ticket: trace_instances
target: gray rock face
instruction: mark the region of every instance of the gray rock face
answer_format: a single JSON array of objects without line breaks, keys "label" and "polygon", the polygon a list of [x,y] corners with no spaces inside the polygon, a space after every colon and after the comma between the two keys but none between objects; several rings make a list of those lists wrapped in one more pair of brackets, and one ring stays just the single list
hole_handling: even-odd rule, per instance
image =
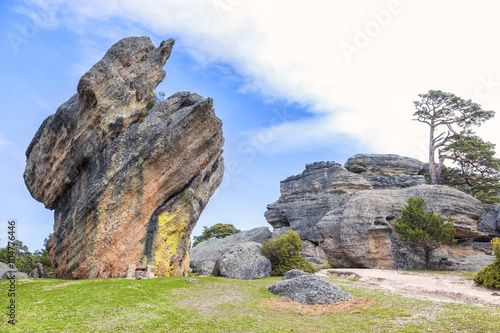
[{"label": "gray rock face", "polygon": [[286,280],[301,276],[311,276],[311,274],[303,271],[299,269],[292,269],[284,274],[282,278],[282,280]]},{"label": "gray rock face", "polygon": [[424,163],[414,159],[393,154],[357,154],[347,160],[344,166],[348,171],[362,175],[375,189],[403,188],[425,184],[424,177],[420,173],[424,168]]},{"label": "gray rock face", "polygon": [[320,162],[306,165],[306,170],[298,175],[290,177],[281,182],[280,187],[281,196],[278,201],[268,205],[265,218],[275,229],[290,228],[298,232],[301,238],[316,244],[323,239],[316,228],[316,224],[334,207],[339,203],[346,194],[373,188],[362,176],[349,172],[340,165],[334,162]]},{"label": "gray rock face", "polygon": [[38,263],[36,268],[34,268],[32,272],[29,275],[29,277],[34,278],[48,278],[48,274],[47,274],[43,265],[44,264]]},{"label": "gray rock face", "polygon": [[500,206],[498,207],[494,205],[488,205],[484,213],[478,222],[478,229],[486,233],[491,237],[497,237],[500,233]]},{"label": "gray rock face", "polygon": [[204,260],[206,261],[202,261],[199,265],[196,265],[197,269],[197,276],[209,276],[213,275],[215,266],[216,263],[212,261],[208,260]]},{"label": "gray rock face", "polygon": [[170,55],[175,41],[168,39],[156,48],[148,37],[133,37],[123,39],[111,47],[102,60],[95,64],[79,81],[77,92],[43,123],[26,151],[27,161],[24,177],[27,186],[33,197],[55,211],[54,232],[47,243],[56,278],[124,277],[129,265],[154,265],[158,276],[187,276],[191,233],[209,199],[222,180],[224,169],[221,155],[223,146],[222,123],[215,115],[212,99],[187,92],[177,93],[151,108],[156,86],[166,77],[162,67]]},{"label": "gray rock face", "polygon": [[256,279],[270,276],[271,267],[271,263],[268,259],[261,255],[259,249],[263,245],[255,242],[244,242],[232,247],[223,254],[216,263],[213,272],[214,275],[235,279]]},{"label": "gray rock face", "polygon": [[486,234],[477,229],[477,223],[483,212],[482,206],[479,200],[452,188],[444,186],[435,186],[422,185],[414,187],[396,190],[364,191],[356,193],[344,198],[338,207],[327,214],[317,226],[324,238],[322,247],[330,264],[334,267],[359,267],[388,269],[393,268],[407,268],[417,261],[417,256],[407,244],[402,243],[393,228],[396,217],[400,215],[400,210],[409,197],[422,197],[426,200],[429,209],[433,209],[438,216],[452,217],[456,233],[455,238],[465,238],[484,237]]},{"label": "gray rock face", "polygon": [[14,265],[14,269],[10,268],[10,265],[2,262],[0,262],[0,280],[2,280],[14,278],[26,278],[29,276],[25,273],[19,272],[15,267]]},{"label": "gray rock face", "polygon": [[202,271],[204,274],[208,273],[209,267],[207,262],[213,262],[215,264],[224,253],[238,244],[246,242],[255,242],[261,244],[270,239],[271,233],[267,227],[260,227],[249,230],[242,231],[234,235],[223,238],[222,239],[212,238],[191,248],[190,253],[190,266],[194,272],[198,272]]},{"label": "gray rock face", "polygon": [[295,272],[299,270],[294,270],[286,273],[282,280],[266,287],[266,289],[277,295],[299,303],[312,305],[313,304],[329,304],[351,300],[352,296],[348,292],[332,283],[317,276],[302,272]]}]

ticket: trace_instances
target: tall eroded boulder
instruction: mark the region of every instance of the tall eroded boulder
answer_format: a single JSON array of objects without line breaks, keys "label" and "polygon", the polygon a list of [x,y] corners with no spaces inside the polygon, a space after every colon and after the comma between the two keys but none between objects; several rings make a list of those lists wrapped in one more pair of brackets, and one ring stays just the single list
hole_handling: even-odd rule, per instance
[{"label": "tall eroded boulder", "polygon": [[177,93],[154,106],[155,87],[166,77],[162,68],[170,54],[175,41],[168,39],[156,49],[148,37],[130,37],[117,42],[96,65],[81,78],[76,94],[44,121],[27,150],[27,163],[24,175],[26,184],[33,197],[55,211],[54,231],[48,245],[55,277],[67,278],[124,277],[129,265],[154,265],[157,276],[188,275],[190,235],[202,211],[222,179],[223,173],[222,144],[222,122],[215,116],[212,99],[186,92]]}]

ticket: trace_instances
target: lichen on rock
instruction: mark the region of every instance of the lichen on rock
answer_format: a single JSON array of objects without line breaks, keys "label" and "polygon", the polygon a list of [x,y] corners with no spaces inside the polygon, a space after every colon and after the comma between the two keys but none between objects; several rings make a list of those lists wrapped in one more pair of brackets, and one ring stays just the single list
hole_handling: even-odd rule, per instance
[{"label": "lichen on rock", "polygon": [[55,276],[65,278],[124,277],[129,265],[156,265],[157,275],[188,275],[190,235],[202,211],[222,179],[223,171],[222,144],[222,122],[215,115],[212,99],[187,92],[176,93],[163,102],[150,107],[155,94],[154,88],[166,77],[162,67],[170,55],[174,43],[172,39],[163,41],[157,49],[148,37],[130,37],[122,40],[111,47],[102,60],[97,63],[81,78],[75,95],[44,121],[27,150],[27,163],[24,175],[26,184],[33,197],[55,211],[54,231],[48,243]]}]

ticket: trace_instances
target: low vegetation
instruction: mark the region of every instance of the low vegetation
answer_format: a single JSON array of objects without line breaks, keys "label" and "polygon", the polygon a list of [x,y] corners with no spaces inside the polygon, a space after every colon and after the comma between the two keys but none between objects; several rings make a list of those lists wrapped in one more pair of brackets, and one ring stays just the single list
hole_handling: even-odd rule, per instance
[{"label": "low vegetation", "polygon": [[[16,288],[17,320],[15,327],[7,323],[8,318],[4,310],[1,315],[0,332],[86,332],[249,332],[496,332],[500,331],[500,308],[486,307],[418,300],[372,289],[359,289],[354,282],[341,278],[327,278],[348,291],[362,304],[347,304],[329,311],[308,306],[295,306],[265,290],[266,286],[280,279],[276,277],[254,280],[235,280],[216,277],[198,278],[199,283],[186,283],[187,278],[164,277],[147,280],[132,280],[111,278],[67,281],[54,279],[18,279]],[[8,297],[0,297],[0,308],[5,309],[9,301]],[[0,290],[7,291],[9,281],[1,281]]]},{"label": "low vegetation", "polygon": [[487,287],[493,288],[500,289],[500,238],[497,237],[491,240],[496,258],[494,262],[488,265],[474,276],[474,280],[478,283],[483,285]]},{"label": "low vegetation", "polygon": [[286,272],[292,269],[300,269],[306,272],[315,273],[316,269],[300,255],[302,243],[301,239],[296,231],[290,230],[285,234],[280,236],[278,239],[265,242],[260,249],[261,254],[271,261],[272,267],[271,276],[281,276]]}]

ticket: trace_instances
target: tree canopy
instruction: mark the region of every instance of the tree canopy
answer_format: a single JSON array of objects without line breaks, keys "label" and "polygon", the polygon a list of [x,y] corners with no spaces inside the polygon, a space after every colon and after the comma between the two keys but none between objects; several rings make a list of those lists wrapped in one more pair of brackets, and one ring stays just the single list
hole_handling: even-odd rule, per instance
[{"label": "tree canopy", "polygon": [[443,156],[454,161],[458,168],[444,168],[441,177],[441,183],[447,185],[452,186],[479,199],[484,202],[489,203],[500,202],[500,159],[495,157],[494,144],[487,142],[476,136],[459,137],[453,142],[442,150]]},{"label": "tree canopy", "polygon": [[[451,144],[462,138],[473,137],[474,133],[472,127],[481,125],[486,121],[494,117],[495,111],[486,111],[482,109],[481,105],[470,100],[465,100],[451,93],[443,92],[439,90],[431,90],[427,93],[417,95],[422,99],[418,101],[414,101],[416,111],[413,115],[415,120],[429,125],[430,129],[429,154],[430,174],[431,184],[440,184],[440,178],[444,165],[446,159],[456,160],[454,154],[442,154],[443,149],[447,148]],[[438,163],[435,162],[437,152],[439,159]]]},{"label": "tree canopy", "polygon": [[454,239],[454,230],[451,218],[445,218],[436,216],[433,210],[426,212],[426,202],[422,197],[415,198],[410,196],[406,205],[401,208],[401,217],[396,218],[397,222],[393,225],[395,229],[402,241],[410,243],[417,247],[423,249],[425,257],[426,267],[430,269],[430,253],[442,245],[452,245],[456,243]]},{"label": "tree canopy", "polygon": [[[500,202],[500,160],[495,157],[495,145],[482,139],[474,133],[473,128],[481,125],[486,121],[494,117],[495,111],[484,111],[480,105],[469,100],[465,100],[451,93],[443,92],[439,90],[431,90],[427,93],[418,95],[422,99],[414,102],[417,111],[413,114],[415,120],[429,125],[430,130],[429,137],[429,182],[433,185],[443,184],[455,187],[487,203]],[[451,161],[452,166],[445,165],[446,160]]]},{"label": "tree canopy", "polygon": [[202,235],[198,236],[194,236],[194,240],[193,245],[194,246],[211,238],[216,238],[220,239],[240,232],[240,230],[235,228],[232,224],[226,224],[218,223],[211,227],[204,226],[203,229]]}]

